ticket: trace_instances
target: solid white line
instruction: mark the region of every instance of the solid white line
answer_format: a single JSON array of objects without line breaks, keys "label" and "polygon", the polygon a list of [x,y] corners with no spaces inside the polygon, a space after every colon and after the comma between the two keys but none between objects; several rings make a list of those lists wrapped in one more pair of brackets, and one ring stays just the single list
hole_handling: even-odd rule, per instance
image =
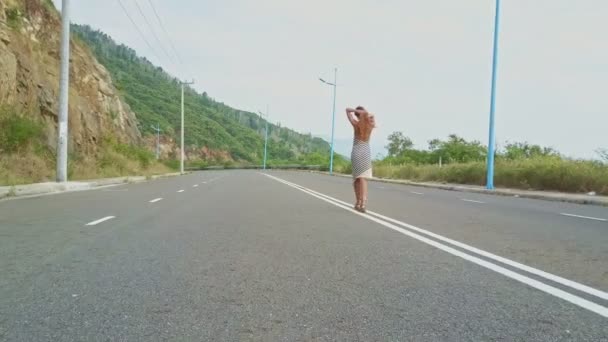
[{"label": "solid white line", "polygon": [[571,217],[580,218],[586,219],[599,221],[606,222],[608,221],[607,219],[593,217],[577,215],[573,214],[564,213],[560,213],[560,215]]},{"label": "solid white line", "polygon": [[474,203],[484,204],[485,202],[473,200],[467,199],[461,199],[462,201]]},{"label": "solid white line", "polygon": [[108,216],[91,222],[86,224],[86,226],[93,226],[98,224],[112,219],[116,217],[114,216]]},{"label": "solid white line", "polygon": [[424,195],[424,194],[419,192],[411,191],[412,194],[420,195]]},{"label": "solid white line", "polygon": [[385,218],[399,223],[412,230],[423,232],[427,235],[435,237],[441,240],[452,241],[454,245],[477,253],[534,274],[542,276],[548,279],[587,293],[597,296],[604,299],[608,298],[608,293],[551,274],[492,254],[424,230],[420,228],[394,220],[372,212],[367,212],[373,215],[368,215],[362,214],[350,208],[349,204],[298,185],[270,175],[265,175],[287,185],[348,211],[363,217],[437,248],[513,279],[579,306],[608,318],[608,308],[597,304],[554,287],[479,258],[465,253],[440,243],[394,225],[379,218]]},{"label": "solid white line", "polygon": [[186,190],[181,189],[183,190],[179,190],[176,192],[181,193],[185,191]]},{"label": "solid white line", "polygon": [[157,199],[150,200],[149,203],[154,203],[162,200],[164,198],[155,198]]},{"label": "solid white line", "polygon": [[[368,210],[369,214],[374,215],[380,218],[434,238],[466,250],[502,263],[536,275],[586,293],[596,296],[608,301],[608,293],[598,290],[580,283],[563,278],[558,276],[517,262],[491,253],[477,248],[448,238],[417,227]],[[349,206],[348,203],[331,197],[307,188],[291,183],[291,185],[297,186],[319,195],[347,206]]]}]

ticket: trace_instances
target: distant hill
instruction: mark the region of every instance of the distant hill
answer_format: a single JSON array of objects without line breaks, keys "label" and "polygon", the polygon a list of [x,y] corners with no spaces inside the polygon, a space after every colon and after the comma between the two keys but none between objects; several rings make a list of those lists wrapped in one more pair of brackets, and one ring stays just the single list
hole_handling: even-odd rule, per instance
[{"label": "distant hill", "polygon": [[[85,25],[72,25],[72,32],[89,47],[97,59],[109,72],[118,91],[136,114],[139,129],[150,146],[154,143],[152,125],[159,124],[163,133],[162,146],[163,158],[174,158],[178,153],[180,114],[180,84],[178,80],[143,57],[138,56],[132,48],[116,43],[109,35]],[[256,114],[232,108],[213,99],[205,93],[201,94],[188,87],[185,97],[186,152],[189,159],[220,162],[233,161],[259,163],[263,155],[265,121]],[[268,147],[270,160],[294,161],[308,153],[329,154],[329,144],[322,139],[299,133],[270,123],[269,128],[271,142]]]}]

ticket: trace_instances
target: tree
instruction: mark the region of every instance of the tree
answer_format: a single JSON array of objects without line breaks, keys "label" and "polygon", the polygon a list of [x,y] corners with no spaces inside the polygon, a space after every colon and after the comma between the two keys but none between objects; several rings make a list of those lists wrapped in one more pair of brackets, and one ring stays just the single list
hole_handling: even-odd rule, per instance
[{"label": "tree", "polygon": [[433,139],[428,142],[429,148],[430,151],[434,151],[438,150],[441,146],[441,142],[442,143],[440,139]]},{"label": "tree", "polygon": [[504,157],[511,160],[526,159],[538,157],[555,156],[560,155],[553,148],[530,144],[526,142],[521,143],[509,143],[505,146]]},{"label": "tree", "polygon": [[412,148],[413,147],[413,143],[411,139],[407,137],[401,132],[392,132],[388,137],[389,144],[385,146],[388,151],[389,157],[395,157]]},{"label": "tree", "polygon": [[444,162],[467,162],[484,160],[487,150],[479,141],[473,141],[469,142],[462,138],[452,133],[445,142],[439,139],[434,139],[429,142],[429,149],[432,153],[433,157],[429,159],[434,163],[438,161],[440,156]]}]

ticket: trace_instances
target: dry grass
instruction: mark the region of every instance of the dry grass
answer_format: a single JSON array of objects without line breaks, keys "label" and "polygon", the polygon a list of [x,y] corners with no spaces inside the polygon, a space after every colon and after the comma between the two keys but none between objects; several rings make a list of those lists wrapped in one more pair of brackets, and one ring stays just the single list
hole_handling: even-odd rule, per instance
[{"label": "dry grass", "polygon": [[[145,176],[149,177],[162,174],[173,172],[173,170],[161,163],[154,162],[145,168],[141,167],[138,161],[133,161],[119,154],[113,154],[113,160],[115,163],[101,167],[99,160],[93,158],[77,159],[70,162],[69,169],[69,180],[84,180],[117,177],[128,176]],[[0,185],[16,185],[55,181],[55,161],[30,152],[17,155],[0,156]]]},{"label": "dry grass", "polygon": [[26,154],[0,156],[0,184],[5,185],[10,185],[25,184],[37,182],[44,182],[54,180],[55,172],[48,160],[33,153],[24,153]]}]

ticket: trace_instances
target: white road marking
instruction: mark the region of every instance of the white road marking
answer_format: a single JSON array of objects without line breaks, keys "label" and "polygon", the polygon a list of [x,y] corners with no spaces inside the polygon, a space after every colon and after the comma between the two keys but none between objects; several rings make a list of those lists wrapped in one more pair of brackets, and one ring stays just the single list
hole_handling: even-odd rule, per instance
[{"label": "white road marking", "polygon": [[412,191],[410,191],[410,193],[418,195],[425,195],[423,193]]},{"label": "white road marking", "polygon": [[462,198],[464,199],[461,199],[462,201],[474,203],[484,204],[486,202],[481,201],[466,199]]},{"label": "white road marking", "polygon": [[[603,299],[608,300],[608,293],[584,285],[543,271],[511,260],[454,240],[448,238],[417,227],[382,215],[371,211],[367,212],[371,214],[393,223],[400,225],[404,227],[440,240],[483,256],[519,269],[545,278],[547,279],[586,293],[596,296]],[[339,200],[307,188],[285,181],[290,184],[307,190],[316,194],[330,199],[346,206],[350,206],[349,203]]]},{"label": "white road marking", "polygon": [[224,177],[225,176],[220,176],[222,177],[217,177],[210,180],[204,183],[211,183],[220,179]]},{"label": "white road marking", "polygon": [[[586,293],[596,296],[605,300],[608,300],[608,293],[590,287],[558,276],[517,262],[491,253],[477,248],[448,238],[400,221],[393,219],[372,211],[367,212],[387,221],[400,225],[404,227],[426,235],[474,253],[494,260],[519,269],[523,271],[537,275],[547,279]],[[335,201],[347,206],[349,205],[348,203],[317,192],[310,189],[305,189]]]},{"label": "white road marking", "polygon": [[196,184],[192,186],[195,188],[199,186],[200,185]]},{"label": "white road marking", "polygon": [[185,191],[186,190],[181,189],[183,190],[179,190],[176,192],[181,193]]},{"label": "white road marking", "polygon": [[572,214],[564,213],[560,213],[560,215],[571,217],[580,218],[586,219],[599,221],[606,222],[608,221],[608,219],[598,218],[594,217],[584,216]]},{"label": "white road marking", "polygon": [[[539,281],[463,252],[413,232],[414,231],[427,235],[469,251],[533,274],[538,275],[547,279],[603,299],[608,299],[608,293],[590,287],[510,260],[439,235],[400,221],[395,220],[374,212],[368,211],[369,215],[359,213],[351,208],[347,203],[315,191],[270,175],[264,174],[268,177],[336,206],[396,231],[466,260],[501,274],[544,292],[596,313],[604,317],[608,317],[608,308]],[[398,224],[408,229],[401,228],[391,223]]]},{"label": "white road marking", "polygon": [[101,191],[105,192],[124,192],[129,190],[127,189],[105,189]]},{"label": "white road marking", "polygon": [[157,199],[150,200],[149,203],[154,203],[162,200],[164,198],[155,198]]},{"label": "white road marking", "polygon": [[108,216],[103,218],[87,223],[86,226],[93,226],[98,224],[115,218],[115,216]]}]

